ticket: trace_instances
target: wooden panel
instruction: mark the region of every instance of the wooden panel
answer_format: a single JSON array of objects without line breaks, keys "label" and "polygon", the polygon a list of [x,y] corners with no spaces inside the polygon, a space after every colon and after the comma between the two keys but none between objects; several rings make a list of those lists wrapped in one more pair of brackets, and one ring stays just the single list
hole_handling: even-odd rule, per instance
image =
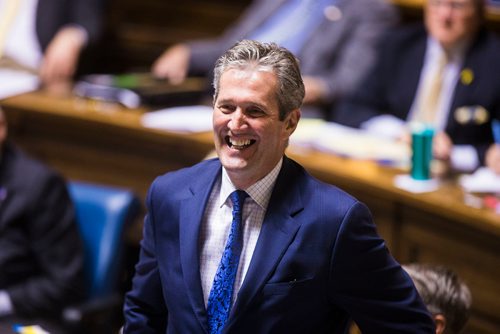
[{"label": "wooden panel", "polygon": [[445,265],[458,273],[466,282],[471,290],[473,301],[471,318],[468,324],[466,333],[500,333],[500,287],[499,281],[500,275],[500,257],[498,256],[499,240],[489,234],[478,231],[412,208],[405,208],[402,212],[402,228],[400,236],[401,242],[401,261],[405,263],[414,262],[420,262]]},{"label": "wooden panel", "polygon": [[111,0],[107,17],[107,28],[106,37],[102,47],[106,64],[102,67],[114,72],[128,70],[147,69],[158,56],[171,44],[193,39],[206,38],[217,36],[238,17],[251,0],[238,0],[234,1],[220,0],[212,0],[208,1],[200,0],[168,1],[162,0]]}]

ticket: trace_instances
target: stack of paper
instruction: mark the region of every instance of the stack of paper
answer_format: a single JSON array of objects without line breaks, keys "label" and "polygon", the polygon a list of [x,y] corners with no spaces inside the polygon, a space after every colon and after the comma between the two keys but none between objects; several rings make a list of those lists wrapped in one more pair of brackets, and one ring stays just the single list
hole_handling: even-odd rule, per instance
[{"label": "stack of paper", "polygon": [[489,193],[500,194],[500,175],[496,175],[493,171],[485,167],[482,167],[472,174],[468,175],[464,175],[459,179],[459,183],[466,192],[477,193]]},{"label": "stack of paper", "polygon": [[374,135],[362,130],[348,127],[338,124],[324,121],[317,119],[302,119],[299,123],[298,128],[291,138],[291,144],[304,147],[308,147],[327,152],[356,159],[371,160],[401,166],[408,166],[411,154],[410,148],[404,144],[387,138]]},{"label": "stack of paper", "polygon": [[193,106],[187,106],[168,108],[146,113],[141,118],[142,125],[146,127],[170,131],[187,133],[196,132],[204,132],[212,130],[212,116],[213,108],[208,106],[200,105]]}]

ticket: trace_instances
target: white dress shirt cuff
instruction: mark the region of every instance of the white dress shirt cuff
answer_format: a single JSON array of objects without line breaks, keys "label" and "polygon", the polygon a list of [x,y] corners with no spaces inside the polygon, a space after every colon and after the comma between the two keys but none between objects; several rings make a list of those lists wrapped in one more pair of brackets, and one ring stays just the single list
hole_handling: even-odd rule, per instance
[{"label": "white dress shirt cuff", "polygon": [[452,147],[451,158],[451,166],[457,170],[466,172],[470,172],[476,169],[479,165],[479,161],[476,150],[473,146],[469,145],[456,145]]}]

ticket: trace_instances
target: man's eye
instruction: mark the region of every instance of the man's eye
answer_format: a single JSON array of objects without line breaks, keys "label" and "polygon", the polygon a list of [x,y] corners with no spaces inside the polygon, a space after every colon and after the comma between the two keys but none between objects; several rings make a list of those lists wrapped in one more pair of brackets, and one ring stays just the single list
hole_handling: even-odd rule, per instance
[{"label": "man's eye", "polygon": [[247,114],[251,117],[259,117],[264,115],[266,113],[261,109],[257,108],[247,109]]},{"label": "man's eye", "polygon": [[218,107],[218,108],[222,113],[227,114],[233,112],[235,109],[235,107],[230,105],[221,105],[219,106]]}]

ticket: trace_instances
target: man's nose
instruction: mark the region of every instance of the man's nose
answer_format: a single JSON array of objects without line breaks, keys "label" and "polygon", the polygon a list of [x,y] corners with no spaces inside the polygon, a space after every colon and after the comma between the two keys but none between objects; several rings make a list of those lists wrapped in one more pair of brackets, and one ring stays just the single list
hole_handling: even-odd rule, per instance
[{"label": "man's nose", "polygon": [[232,130],[238,130],[244,128],[244,127],[246,123],[246,118],[241,108],[237,108],[231,115],[230,122],[229,120],[228,127]]}]

